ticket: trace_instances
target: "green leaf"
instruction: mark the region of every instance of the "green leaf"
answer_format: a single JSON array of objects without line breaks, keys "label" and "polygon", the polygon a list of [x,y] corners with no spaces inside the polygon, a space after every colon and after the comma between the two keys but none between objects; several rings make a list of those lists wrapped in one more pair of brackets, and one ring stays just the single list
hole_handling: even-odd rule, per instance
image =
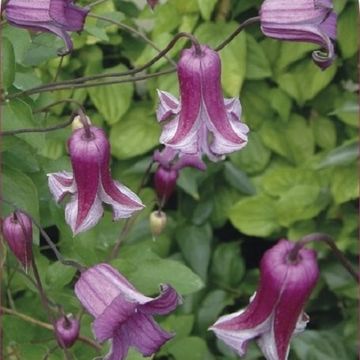
[{"label": "green leaf", "polygon": [[24,55],[23,64],[29,66],[36,66],[50,59],[58,57],[58,51],[64,49],[65,45],[62,40],[57,37],[53,34],[46,33],[42,33],[34,38]]},{"label": "green leaf", "polygon": [[3,64],[3,69],[2,67],[3,75],[3,83],[5,90],[11,86],[14,81],[15,77],[15,72],[16,68],[15,61],[15,56],[13,47],[11,43],[7,38],[3,38],[2,44]]},{"label": "green leaf", "polygon": [[207,275],[207,271],[210,259],[210,247],[212,238],[211,229],[208,225],[200,227],[192,226],[182,227],[176,234],[176,239],[184,257],[194,271],[206,282]]},{"label": "green leaf", "polygon": [[52,289],[61,289],[70,282],[73,278],[76,272],[76,269],[70,266],[66,266],[61,263],[62,262],[57,261],[49,266],[47,270],[46,277],[46,282],[48,287]]},{"label": "green leaf", "polygon": [[225,178],[229,184],[233,186],[234,188],[247,195],[254,195],[256,192],[256,190],[250,179],[248,177],[245,172],[236,168],[236,167],[229,162],[225,162]]},{"label": "green leaf", "polygon": [[[39,126],[35,121],[33,116],[31,107],[27,103],[22,100],[16,99],[12,99],[4,108],[4,113],[3,130],[15,130],[25,128],[35,128]],[[37,149],[41,149],[44,144],[44,134],[35,133],[33,134],[20,134],[16,136],[30,144],[33,148]]]},{"label": "green leaf", "polygon": [[199,200],[200,198],[197,179],[201,176],[201,174],[198,169],[188,168],[184,168],[180,173],[180,175],[177,181],[177,185],[181,188],[188,194],[194,198],[195,200]]},{"label": "green leaf", "polygon": [[198,6],[200,10],[200,12],[203,18],[204,19],[208,21],[211,17],[211,15],[214,9],[216,4],[217,4],[217,0],[209,0],[205,1],[201,0],[197,0]]},{"label": "green leaf", "polygon": [[334,111],[329,114],[331,115],[335,115],[342,121],[346,124],[356,127],[359,127],[358,116],[360,109],[358,99],[356,94],[346,93],[346,95],[336,101],[336,107]]},{"label": "green leaf", "polygon": [[241,200],[232,207],[229,213],[232,224],[241,232],[247,235],[250,235],[263,237],[268,236],[279,229],[279,224],[277,220],[276,213],[274,212],[276,201],[265,195],[258,195]]},{"label": "green leaf", "polygon": [[2,33],[3,37],[8,39],[11,43],[15,54],[15,58],[16,62],[21,64],[23,60],[25,54],[30,45],[31,41],[30,33],[19,28],[12,26],[7,26],[2,29]]},{"label": "green leaf", "polygon": [[263,49],[251,34],[246,34],[247,49],[246,52],[247,56],[246,63],[246,79],[258,80],[272,76],[272,70],[271,72],[270,64]]},{"label": "green leaf", "polygon": [[306,330],[303,334],[296,336],[292,342],[292,345],[296,354],[300,360],[328,360],[349,359],[343,340],[343,336],[338,336],[335,332]]},{"label": "green leaf", "polygon": [[349,4],[341,14],[338,19],[337,24],[337,38],[343,58],[347,59],[355,55],[358,50],[358,43],[359,38],[358,31],[353,31],[357,28],[358,14],[358,7],[355,3],[353,4]]},{"label": "green leaf", "polygon": [[198,337],[186,337],[174,343],[169,349],[170,354],[177,360],[189,360],[187,359],[196,360],[206,360],[208,351],[206,343],[204,340]]},{"label": "green leaf", "polygon": [[350,141],[334,149],[327,154],[319,163],[316,167],[316,169],[321,169],[333,166],[346,166],[350,164],[355,161],[358,157],[358,145],[357,141]]},{"label": "green leaf", "polygon": [[[5,199],[12,202],[20,209],[22,209],[29,213],[36,221],[39,221],[39,204],[37,188],[29,177],[16,169],[14,169],[4,166],[2,170],[2,190],[5,195]],[[11,206],[3,203],[3,215],[8,214],[14,210]],[[39,232],[37,228],[33,225],[33,239],[35,243],[38,243],[38,236]]]},{"label": "green leaf", "polygon": [[124,118],[124,119],[111,128],[110,135],[111,151],[114,156],[119,159],[128,159],[145,153],[157,145],[159,140],[161,128],[156,121],[153,112],[149,108],[148,104],[144,104],[131,108]]},{"label": "green leaf", "polygon": [[290,114],[292,106],[292,101],[291,99],[285,92],[278,88],[275,88],[271,90],[270,99],[271,103],[271,107],[279,114],[281,119],[283,122],[287,122],[289,119]]},{"label": "green leaf", "polygon": [[310,219],[316,216],[323,209],[328,205],[329,198],[326,192],[321,191],[320,187],[315,185],[295,185],[286,192],[282,194],[276,206],[279,224],[287,227],[296,222],[296,221]]},{"label": "green leaf", "polygon": [[229,295],[225,291],[221,290],[215,290],[208,293],[202,302],[200,306],[201,306],[198,313],[198,324],[202,332],[206,331],[210,325],[212,325],[217,319],[221,312],[227,305],[232,305],[233,301]]},{"label": "green leaf", "polygon": [[159,284],[169,284],[175,288],[180,294],[185,295],[195,292],[201,289],[204,285],[201,279],[187,267],[183,264],[177,261],[168,259],[163,259],[154,254],[149,248],[148,241],[141,246],[138,244],[133,246],[123,247],[121,253],[122,259],[113,262],[128,279],[132,283],[140,290],[147,294],[152,294],[159,293]]},{"label": "green leaf", "polygon": [[[126,83],[124,84],[116,84],[104,86],[100,86],[92,87],[87,90],[93,103],[99,111],[104,117],[108,124],[112,125],[118,122],[128,110],[130,106],[133,94],[134,86],[130,83]],[[119,65],[115,67],[106,69],[105,73],[119,73],[129,70],[123,65]]]},{"label": "green leaf", "polygon": [[[222,66],[222,85],[225,92],[229,96],[234,97],[238,97],[246,74],[246,37],[245,33],[240,33],[233,41],[222,50],[220,54]],[[224,39],[224,34],[230,34],[239,26],[235,22],[227,23],[222,23],[203,23],[196,29],[195,34],[199,41],[208,45],[211,47],[215,47],[221,43]]]},{"label": "green leaf", "polygon": [[264,146],[262,140],[257,132],[250,132],[249,136],[248,143],[245,148],[240,151],[234,153],[229,156],[232,163],[236,165],[237,168],[242,170],[250,174],[257,173],[261,171],[265,168],[269,161],[271,156],[271,152]]},{"label": "green leaf", "polygon": [[311,123],[313,130],[315,141],[318,146],[325,150],[329,150],[335,147],[337,138],[336,132],[336,128],[333,121],[332,121],[327,118],[323,117],[319,117],[314,119]]},{"label": "green leaf", "polygon": [[231,243],[219,244],[215,250],[213,256],[211,269],[212,279],[216,284],[223,285],[233,288],[237,287],[241,281],[245,273],[245,266],[244,261],[240,253],[240,246],[239,242],[233,242]]},{"label": "green leaf", "polygon": [[331,185],[331,192],[334,198],[336,204],[340,204],[350,200],[357,199],[359,195],[358,189],[359,191],[358,176],[356,166],[338,167],[334,170]]},{"label": "green leaf", "polygon": [[306,101],[311,99],[315,96],[330,83],[335,75],[337,68],[335,63],[323,72],[310,60],[305,60],[293,67],[291,72],[287,72],[279,75],[276,80],[282,90],[283,90],[296,100],[299,105],[303,105]]}]

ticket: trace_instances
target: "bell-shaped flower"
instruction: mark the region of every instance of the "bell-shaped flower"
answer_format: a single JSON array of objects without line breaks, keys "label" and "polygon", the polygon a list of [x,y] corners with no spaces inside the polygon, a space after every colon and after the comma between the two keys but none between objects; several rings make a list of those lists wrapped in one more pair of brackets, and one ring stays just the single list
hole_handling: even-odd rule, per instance
[{"label": "bell-shaped flower", "polygon": [[182,153],[166,146],[162,151],[155,151],[153,158],[159,165],[154,174],[154,182],[155,188],[159,201],[162,205],[168,200],[175,189],[180,170],[185,167],[192,167],[201,170],[205,170],[206,166],[199,156],[195,155],[182,154]]},{"label": "bell-shaped flower", "polygon": [[66,194],[70,194],[71,197],[65,208],[65,217],[66,221],[70,226],[74,234],[85,231],[96,225],[103,214],[103,209],[102,202],[111,205],[113,209],[113,216],[114,220],[130,217],[135,211],[141,210],[144,206],[138,196],[126,187],[111,178],[110,167],[110,145],[103,130],[91,125],[88,129],[81,128],[74,131],[68,141],[68,146],[73,172],[71,173],[65,171],[61,172],[48,174],[48,182],[50,190],[57,202],[60,202]]},{"label": "bell-shaped flower", "polygon": [[191,154],[201,156],[205,153],[213,162],[222,159],[223,155],[242,149],[247,142],[248,127],[240,121],[241,109],[240,102],[238,98],[227,99],[223,98],[221,86],[221,63],[218,53],[203,44],[199,49],[194,46],[189,49],[183,49],[177,68],[180,92],[180,102],[168,92],[158,91],[160,102],[157,112],[158,121],[164,122],[163,130],[159,141],[170,148],[178,150],[186,154]]},{"label": "bell-shaped flower", "polygon": [[19,211],[14,212],[5,218],[2,224],[2,231],[4,239],[13,253],[16,257],[27,270],[30,266],[32,261],[32,222],[30,218],[25,214]]},{"label": "bell-shaped flower", "polygon": [[299,252],[295,261],[288,258],[295,244],[286,240],[281,240],[264,254],[260,267],[260,282],[257,291],[251,299],[247,308],[238,312],[220,317],[210,329],[215,332],[216,336],[222,340],[231,347],[241,356],[246,353],[248,341],[254,339],[256,340],[267,360],[283,360],[287,359],[290,341],[293,335],[304,330],[308,321],[307,315],[303,312],[303,308],[317,282],[319,272],[316,259],[316,255],[314,251],[302,248]]},{"label": "bell-shaped flower", "polygon": [[62,316],[56,320],[55,325],[55,330],[59,346],[63,348],[70,348],[77,340],[79,336],[80,328],[80,322],[71,314],[65,315],[67,316]]},{"label": "bell-shaped flower", "polygon": [[298,0],[294,1],[274,0],[265,0],[262,5],[260,11],[261,30],[266,36],[282,40],[309,42],[317,44],[321,46],[323,50],[317,50],[312,53],[313,59],[317,65],[324,69],[331,65],[334,59],[334,46],[332,40],[336,40],[336,15],[332,10],[332,0]]},{"label": "bell-shaped flower", "polygon": [[83,30],[84,24],[89,8],[81,8],[74,5],[72,0],[38,0],[34,1],[24,0],[8,0],[5,6],[6,19],[12,25],[30,30],[51,32],[63,39],[66,45],[66,50],[61,54],[63,55],[71,51],[73,47],[71,39],[67,32],[79,32]]},{"label": "bell-shaped flower", "polygon": [[107,264],[98,264],[83,272],[75,285],[75,293],[82,304],[95,319],[92,326],[96,339],[100,342],[111,340],[112,344],[110,352],[105,359],[110,360],[124,360],[130,347],[134,347],[145,356],[151,356],[166,342],[175,335],[164,331],[155,321],[152,315],[164,315],[176,309],[181,299],[174,289],[168,285],[161,286],[161,294],[156,298],[148,297],[142,294],[124,277],[115,269]]}]

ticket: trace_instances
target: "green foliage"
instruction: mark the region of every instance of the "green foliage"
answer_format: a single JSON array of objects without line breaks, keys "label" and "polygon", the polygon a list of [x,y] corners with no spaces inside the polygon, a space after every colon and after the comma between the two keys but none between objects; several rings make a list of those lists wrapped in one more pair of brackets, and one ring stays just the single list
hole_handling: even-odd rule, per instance
[{"label": "green foliage", "polygon": [[[206,330],[219,316],[245,307],[257,285],[259,260],[263,252],[254,246],[260,242],[266,248],[280,238],[298,239],[312,232],[326,232],[334,237],[340,249],[355,263],[358,252],[356,204],[358,197],[357,161],[358,155],[358,122],[357,65],[358,35],[356,28],[358,6],[355,1],[336,0],[334,5],[338,15],[337,60],[323,72],[312,62],[311,53],[318,46],[296,42],[283,42],[263,37],[257,24],[248,27],[220,52],[222,64],[222,84],[225,97],[240,97],[243,121],[250,127],[248,144],[244,149],[228,156],[226,160],[215,164],[207,161],[207,170],[203,172],[190,168],[181,170],[175,193],[164,209],[169,219],[164,233],[154,239],[150,232],[148,217],[156,203],[151,175],[146,180],[146,186],[139,195],[146,205],[120,246],[119,256],[110,262],[140,290],[148,296],[158,294],[160,283],[170,283],[183,297],[183,305],[174,313],[157,319],[162,327],[177,334],[154,358],[181,360],[230,360],[238,357]],[[36,111],[54,102],[69,98],[80,102],[95,125],[104,128],[110,139],[113,177],[135,190],[139,187],[154,150],[159,148],[160,126],[156,120],[157,88],[179,95],[176,72],[143,81],[63,90],[15,97],[4,103],[2,130],[53,126],[67,120],[77,105],[68,103],[58,104],[45,113]],[[159,52],[141,37],[111,23],[88,17],[82,34],[71,34],[75,51],[63,59],[59,69],[58,51],[65,44],[51,33],[31,33],[6,23],[2,29],[4,91],[9,95],[44,84],[102,74],[121,73],[144,64]],[[50,232],[63,256],[89,266],[106,261],[124,226],[124,221],[114,222],[108,209],[98,225],[86,233],[73,237],[64,219],[64,204],[56,204],[49,193],[46,173],[72,169],[65,145],[72,130],[68,128],[56,132],[19,134],[2,138],[2,193],[5,199],[26,210]],[[160,49],[164,48],[178,31],[192,32],[200,42],[212,47],[218,46],[250,14],[256,14],[262,1],[233,1],[225,22],[220,14],[220,0],[164,0],[152,11],[139,0],[109,0],[92,8],[92,12],[133,28],[145,35]],[[357,290],[353,281],[325,246],[316,245],[321,273],[317,288],[306,307],[314,326],[293,338],[289,360],[334,360],[356,358],[357,326],[356,322]],[[38,230],[34,227],[34,252],[46,292],[53,301],[61,304],[65,312],[77,313],[81,310],[72,289],[78,276],[73,268],[62,265],[39,239]],[[11,315],[3,315],[4,347],[8,359],[41,360],[56,343],[50,331]],[[33,283],[16,269],[15,258],[7,251],[3,280],[7,291],[2,304],[41,321],[48,321]],[[77,342],[70,351],[77,360],[93,359],[100,354],[82,342]],[[140,75],[171,69],[169,61],[163,58]],[[176,62],[182,49],[190,44],[183,39],[166,55]],[[83,315],[81,333],[92,338],[90,316]],[[255,344],[251,344],[245,359],[259,360],[263,358]],[[63,352],[57,349],[49,356],[50,360],[63,359]],[[132,349],[127,360],[139,360],[144,357]],[[5,217],[13,208],[2,203],[2,212]],[[121,78],[109,77],[107,81]]]}]

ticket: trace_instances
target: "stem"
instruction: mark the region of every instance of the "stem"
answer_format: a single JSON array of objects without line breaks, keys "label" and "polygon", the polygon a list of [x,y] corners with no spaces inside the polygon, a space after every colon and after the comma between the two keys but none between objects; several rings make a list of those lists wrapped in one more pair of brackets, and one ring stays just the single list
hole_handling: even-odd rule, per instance
[{"label": "stem", "polygon": [[[87,84],[76,84],[77,79],[75,79],[75,83],[71,80],[65,82],[59,82],[55,84],[49,84],[41,86],[26,90],[6,96],[6,99],[9,100],[25,95],[29,95],[41,93],[49,91],[58,91],[66,89],[72,89],[87,88],[92,87],[109,85],[123,83],[134,82],[144,80],[171,73],[175,71],[175,69],[167,70],[146,75],[137,77],[133,77],[121,80],[115,80],[99,82],[95,82]],[[95,75],[90,77],[85,81],[89,81],[92,78],[98,79],[112,76],[108,74],[104,74],[102,75]],[[114,77],[123,76],[123,73],[116,73],[111,75]]]},{"label": "stem", "polygon": [[[47,296],[42,285],[41,279],[38,271],[34,257],[32,255],[32,267],[33,271],[40,297],[41,302],[43,306],[46,310],[48,316],[49,322],[53,324],[53,328],[52,329],[54,333],[54,337],[57,339],[57,336],[55,328],[55,320],[53,316],[52,315],[51,310],[48,303]],[[71,360],[72,356],[69,354],[67,349],[63,346],[64,353],[65,357],[67,360]],[[61,338],[58,339],[58,340],[62,342]]]},{"label": "stem", "polygon": [[355,280],[356,282],[360,282],[358,273],[355,270],[351,264],[341,251],[338,248],[335,242],[329,235],[322,233],[314,233],[304,237],[298,241],[290,252],[288,258],[290,262],[296,262],[298,258],[298,254],[301,249],[307,244],[311,242],[323,242],[329,246],[337,258],[343,266]]},{"label": "stem", "polygon": [[86,6],[90,8],[90,9],[108,0],[96,0],[98,1],[94,1],[94,2],[89,4],[89,5]]},{"label": "stem", "polygon": [[194,36],[188,33],[182,32],[175,35],[174,37],[164,49],[152,59],[145,64],[139,67],[125,72],[117,73],[109,73],[96,75],[85,77],[81,77],[76,79],[38,86],[30,89],[19,92],[6,96],[6,99],[10,100],[23,95],[30,95],[52,90],[53,91],[61,90],[70,88],[74,89],[79,88],[83,88],[95,86],[115,84],[120,83],[133,82],[167,74],[174,72],[176,70],[173,69],[137,77],[132,77],[124,80],[100,82],[91,84],[82,84],[82,83],[99,79],[106,78],[122,77],[129,75],[133,75],[147,69],[167,54],[175,45],[178,40],[185,37],[193,41],[194,47],[201,47]]},{"label": "stem", "polygon": [[218,6],[218,11],[216,16],[216,20],[219,21],[225,21],[231,9],[231,1],[229,0],[220,0],[220,2]]},{"label": "stem", "polygon": [[216,51],[220,51],[221,50],[231,42],[244,28],[255,23],[260,21],[260,17],[258,16],[256,17],[250,18],[246,20],[238,26],[238,28],[231,34],[221,43],[214,49]]},{"label": "stem", "polygon": [[[141,38],[158,52],[159,52],[160,54],[161,50],[156,44],[143,34],[135,29],[129,26],[114,20],[113,19],[102,16],[97,15],[92,13],[88,13],[87,17],[91,17],[100,20],[105,21],[118,26],[118,27],[127,31],[134,34],[136,36]],[[176,67],[176,63],[170,58],[166,55],[163,56],[172,64],[172,65]]]},{"label": "stem", "polygon": [[54,106],[65,103],[71,103],[75,104],[84,111],[85,111],[82,104],[76,100],[72,99],[68,98],[70,99],[65,99],[59,100],[49,104],[44,107],[37,109],[36,108],[33,112],[34,114],[37,113],[43,112]]},{"label": "stem", "polygon": [[[11,309],[4,307],[0,307],[1,312],[11,315],[17,316],[18,317],[23,320],[33,324],[49,330],[54,330],[54,326],[50,324],[33,318],[29,316]],[[79,340],[93,347],[97,350],[101,350],[101,346],[99,344],[88,338],[80,335]]]}]

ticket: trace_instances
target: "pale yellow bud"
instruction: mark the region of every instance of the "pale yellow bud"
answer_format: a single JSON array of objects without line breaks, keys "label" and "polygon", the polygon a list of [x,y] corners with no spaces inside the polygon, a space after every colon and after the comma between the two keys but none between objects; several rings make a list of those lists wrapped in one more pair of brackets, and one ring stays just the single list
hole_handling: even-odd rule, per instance
[{"label": "pale yellow bud", "polygon": [[150,215],[150,226],[151,232],[153,236],[157,236],[161,234],[165,227],[166,226],[167,218],[165,213],[157,210],[158,211],[153,211]]},{"label": "pale yellow bud", "polygon": [[[81,120],[81,118],[78,114],[74,119],[72,123],[72,130],[74,131],[78,129],[83,128],[83,124]],[[89,117],[86,116],[87,123],[90,125],[91,125],[91,121],[90,121]]]}]

